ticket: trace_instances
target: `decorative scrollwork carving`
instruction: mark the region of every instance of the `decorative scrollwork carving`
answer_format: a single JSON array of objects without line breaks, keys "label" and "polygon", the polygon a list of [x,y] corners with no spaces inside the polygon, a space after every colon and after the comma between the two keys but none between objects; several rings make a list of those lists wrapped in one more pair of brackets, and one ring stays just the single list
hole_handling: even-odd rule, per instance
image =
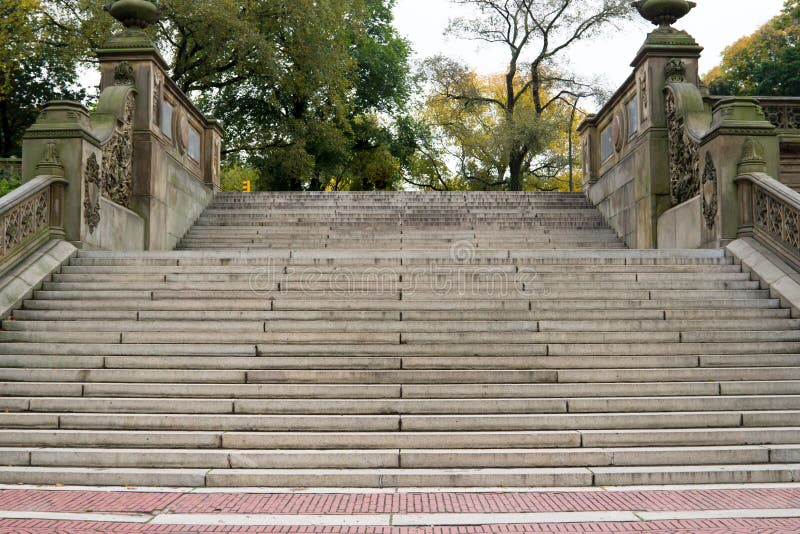
[{"label": "decorative scrollwork carving", "polygon": [[667,92],[666,101],[666,115],[668,128],[669,146],[669,163],[671,199],[673,207],[692,198],[698,194],[700,186],[699,177],[699,165],[698,146],[689,136],[685,126],[683,118],[679,115],[675,98],[672,92]]},{"label": "decorative scrollwork carving", "polygon": [[132,185],[133,126],[133,122],[135,106],[135,99],[133,93],[129,93],[126,98],[122,124],[117,126],[112,136],[103,148],[102,189],[104,196],[121,206],[129,207]]},{"label": "decorative scrollwork carving", "polygon": [[796,105],[774,105],[764,104],[762,107],[766,119],[775,126],[781,129],[792,130],[796,130],[800,129],[800,100]]},{"label": "decorative scrollwork carving", "polygon": [[84,199],[83,203],[84,211],[84,219],[89,229],[92,234],[100,222],[100,198],[103,187],[99,164],[98,164],[96,155],[92,153],[89,158],[86,165],[86,170],[84,180]]},{"label": "decorative scrollwork carving", "polygon": [[2,229],[2,239],[0,239],[0,258],[7,256],[13,252],[15,247],[25,243],[29,237],[36,234],[41,230],[49,226],[50,220],[50,189],[48,188],[31,197],[24,200],[4,214],[0,220],[0,229]]},{"label": "decorative scrollwork carving", "polygon": [[713,229],[715,225],[718,208],[718,185],[717,170],[710,153],[707,153],[703,173],[701,179],[701,183],[702,193],[701,198],[704,218],[708,229]]},{"label": "decorative scrollwork carving", "polygon": [[756,188],[754,203],[754,225],[758,228],[786,245],[791,249],[800,250],[800,211],[785,203],[770,194],[762,188]]}]

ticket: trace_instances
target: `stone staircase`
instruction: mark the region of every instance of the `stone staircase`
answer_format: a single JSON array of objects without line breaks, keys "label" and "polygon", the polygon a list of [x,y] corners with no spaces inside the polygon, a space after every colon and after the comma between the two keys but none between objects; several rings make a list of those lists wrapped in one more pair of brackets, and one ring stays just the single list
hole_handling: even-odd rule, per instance
[{"label": "stone staircase", "polygon": [[800,322],[720,251],[628,251],[581,195],[485,193],[420,194],[408,193],[322,194],[220,194],[172,253],[81,252],[2,326],[0,352],[0,483],[296,487],[567,486],[800,481]]}]

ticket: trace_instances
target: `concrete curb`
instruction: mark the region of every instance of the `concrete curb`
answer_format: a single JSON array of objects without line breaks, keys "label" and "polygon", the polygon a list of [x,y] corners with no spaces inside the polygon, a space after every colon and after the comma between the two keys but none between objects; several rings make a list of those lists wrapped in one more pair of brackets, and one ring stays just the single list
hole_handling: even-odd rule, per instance
[{"label": "concrete curb", "polygon": [[68,242],[60,240],[53,240],[43,245],[0,278],[0,319],[5,319],[20,305],[22,301],[31,297],[33,292],[57,270],[77,253],[77,248]]},{"label": "concrete curb", "polygon": [[744,238],[733,241],[726,248],[727,253],[733,257],[736,263],[741,265],[762,283],[763,289],[769,289],[772,296],[781,300],[782,305],[791,309],[793,318],[800,318],[800,274],[752,238]]}]

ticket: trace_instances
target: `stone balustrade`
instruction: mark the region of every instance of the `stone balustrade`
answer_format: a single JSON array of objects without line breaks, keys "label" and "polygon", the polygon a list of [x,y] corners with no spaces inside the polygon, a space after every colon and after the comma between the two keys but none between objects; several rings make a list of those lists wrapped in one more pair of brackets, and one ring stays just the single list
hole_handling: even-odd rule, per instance
[{"label": "stone balustrade", "polygon": [[5,173],[15,175],[20,175],[22,168],[22,161],[20,158],[12,157],[10,158],[0,158],[0,173]]},{"label": "stone balustrade", "polygon": [[752,237],[793,265],[796,269],[800,269],[800,194],[764,173],[746,173],[737,177],[740,213],[740,225],[739,236],[744,237]]},{"label": "stone balustrade", "polygon": [[64,189],[67,182],[63,177],[51,175],[38,176],[10,193],[0,198],[0,227],[2,234],[0,241],[0,274],[4,273],[6,269],[50,239],[64,237],[63,221]]}]

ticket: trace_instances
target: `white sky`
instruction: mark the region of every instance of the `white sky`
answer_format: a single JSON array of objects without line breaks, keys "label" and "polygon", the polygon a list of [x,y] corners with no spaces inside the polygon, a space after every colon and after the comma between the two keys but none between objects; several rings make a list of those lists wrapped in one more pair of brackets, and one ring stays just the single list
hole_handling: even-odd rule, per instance
[{"label": "white sky", "polygon": [[[492,48],[488,44],[454,39],[442,35],[450,18],[460,15],[459,8],[448,0],[397,0],[395,11],[395,24],[401,34],[410,40],[415,52],[415,60],[438,54],[461,58],[482,74],[490,74],[503,71],[508,53],[501,48]],[[784,0],[696,0],[698,5],[690,14],[676,24],[678,28],[688,31],[705,50],[701,59],[701,72],[705,73],[719,63],[723,49],[741,37],[752,33],[779,12],[784,4]],[[638,16],[636,21],[627,23],[619,30],[613,30],[590,42],[582,43],[571,49],[566,59],[578,75],[591,79],[599,77],[613,90],[617,88],[631,73],[629,64],[644,41],[646,34],[655,28]]]}]

